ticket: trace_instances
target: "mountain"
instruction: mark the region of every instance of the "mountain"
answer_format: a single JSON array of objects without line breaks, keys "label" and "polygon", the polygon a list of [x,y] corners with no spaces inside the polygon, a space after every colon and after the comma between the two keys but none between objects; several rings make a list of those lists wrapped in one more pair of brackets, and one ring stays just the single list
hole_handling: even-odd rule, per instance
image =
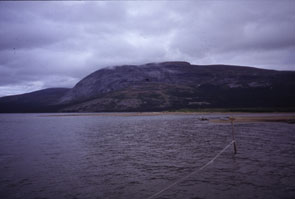
[{"label": "mountain", "polygon": [[67,93],[70,89],[66,88],[48,88],[50,89],[46,89],[33,92],[19,95],[8,96],[0,98],[0,112],[5,113],[13,113],[17,112],[21,113],[30,112],[53,112],[58,111],[60,107],[56,104],[58,104],[58,99],[59,99]]},{"label": "mountain", "polygon": [[[13,112],[17,111],[16,105],[13,110],[9,108],[14,100],[19,102],[18,108],[30,112],[36,107],[33,104],[25,109],[21,107],[24,105],[22,97],[26,96],[26,102],[40,101],[39,106],[39,110],[45,109],[54,111],[71,112],[115,111],[156,111],[185,109],[224,108],[228,109],[233,108],[284,108],[286,109],[295,107],[295,71],[278,71],[261,69],[250,67],[223,65],[193,65],[187,62],[163,62],[161,63],[151,63],[143,65],[125,65],[101,69],[89,75],[81,80],[71,89],[62,89],[48,101],[46,101],[46,94],[42,95],[42,90],[38,98],[31,93],[18,96],[13,96],[0,98],[0,104],[1,112]],[[2,111],[3,99],[6,99],[6,111]]]}]

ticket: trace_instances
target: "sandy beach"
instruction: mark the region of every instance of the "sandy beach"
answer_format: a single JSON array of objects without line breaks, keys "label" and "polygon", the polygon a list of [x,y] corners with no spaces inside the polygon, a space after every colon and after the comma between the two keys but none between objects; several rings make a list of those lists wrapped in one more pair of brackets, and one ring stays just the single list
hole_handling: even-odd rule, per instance
[{"label": "sandy beach", "polygon": [[219,123],[229,123],[232,121],[235,123],[242,123],[261,122],[282,122],[291,123],[295,123],[295,114],[281,115],[282,114],[276,115],[261,115],[261,116],[253,114],[254,115],[248,116],[250,115],[242,116],[232,116],[227,118],[229,119],[214,119],[210,120],[210,122]]}]

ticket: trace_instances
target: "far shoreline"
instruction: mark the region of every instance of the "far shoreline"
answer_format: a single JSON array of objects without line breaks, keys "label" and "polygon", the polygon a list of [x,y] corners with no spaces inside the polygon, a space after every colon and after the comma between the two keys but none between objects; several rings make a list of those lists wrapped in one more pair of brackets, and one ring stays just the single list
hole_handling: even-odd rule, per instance
[{"label": "far shoreline", "polygon": [[[295,112],[237,112],[182,112],[176,111],[178,112],[171,112],[165,111],[163,112],[103,112],[97,113],[99,112],[77,113],[58,113],[60,114],[55,113],[43,115],[39,115],[39,117],[60,117],[93,116],[110,116],[125,117],[148,116],[174,115],[201,115],[200,120],[204,121],[208,121],[211,123],[231,123],[230,117],[235,123],[270,122],[279,122],[290,123],[295,124]],[[219,114],[223,116],[223,118],[217,119],[206,118],[206,115],[210,116],[214,114]]]}]

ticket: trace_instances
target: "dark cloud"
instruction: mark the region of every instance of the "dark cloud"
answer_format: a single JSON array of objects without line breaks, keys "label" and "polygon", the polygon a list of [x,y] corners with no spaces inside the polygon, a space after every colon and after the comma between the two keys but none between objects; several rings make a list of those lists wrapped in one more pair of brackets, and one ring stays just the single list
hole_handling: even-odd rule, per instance
[{"label": "dark cloud", "polygon": [[282,70],[295,70],[295,60],[293,54],[295,50],[295,1],[282,1],[162,1],[141,2],[131,1],[123,2],[119,1],[109,2],[105,1],[89,2],[0,2],[0,96],[25,92],[50,87],[71,87],[80,79],[93,71],[103,67],[121,64],[141,64],[147,62],[156,62],[170,60],[185,60],[195,64],[212,64],[217,63],[243,65]]}]

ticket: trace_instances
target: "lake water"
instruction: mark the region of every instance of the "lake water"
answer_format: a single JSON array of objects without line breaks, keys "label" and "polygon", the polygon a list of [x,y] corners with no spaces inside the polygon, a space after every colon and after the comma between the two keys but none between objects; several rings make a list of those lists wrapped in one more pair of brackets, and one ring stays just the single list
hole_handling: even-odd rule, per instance
[{"label": "lake water", "polygon": [[[217,114],[193,115],[121,116],[104,115],[98,116],[58,116],[46,117],[46,114],[0,114],[0,199],[33,199],[42,198],[89,199],[96,198],[119,199],[143,199],[147,198],[191,172],[203,166],[209,161],[231,141],[231,126],[227,124],[210,123],[199,119],[203,117],[212,118],[223,118],[228,115]],[[232,146],[223,153],[209,166],[161,194],[158,198],[185,199],[251,198],[295,198],[295,124],[262,122],[260,123],[241,123],[235,125],[238,154],[234,155]]]}]

